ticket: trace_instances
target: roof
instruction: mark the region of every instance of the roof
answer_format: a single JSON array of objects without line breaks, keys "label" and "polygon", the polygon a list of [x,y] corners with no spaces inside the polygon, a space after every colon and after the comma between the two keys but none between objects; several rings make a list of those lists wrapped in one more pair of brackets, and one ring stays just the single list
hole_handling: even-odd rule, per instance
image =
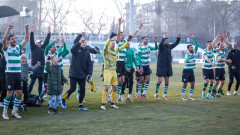
[{"label": "roof", "polygon": [[11,7],[7,6],[0,6],[0,18],[12,16],[17,15],[20,13]]}]

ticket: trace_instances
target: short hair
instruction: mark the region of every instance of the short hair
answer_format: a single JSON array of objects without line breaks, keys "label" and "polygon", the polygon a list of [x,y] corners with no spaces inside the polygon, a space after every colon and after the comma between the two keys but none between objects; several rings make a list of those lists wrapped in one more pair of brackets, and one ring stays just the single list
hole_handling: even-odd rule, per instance
[{"label": "short hair", "polygon": [[59,46],[59,45],[55,47],[57,48],[61,47]]},{"label": "short hair", "polygon": [[186,48],[191,48],[189,47],[193,45],[190,44],[186,46],[188,47]]},{"label": "short hair", "polygon": [[207,41],[206,44],[213,42],[211,41]]},{"label": "short hair", "polygon": [[140,39],[143,40],[144,38],[148,38],[145,36],[144,36]]},{"label": "short hair", "polygon": [[9,35],[7,39],[9,42],[10,40],[10,38],[15,36],[11,35]]}]

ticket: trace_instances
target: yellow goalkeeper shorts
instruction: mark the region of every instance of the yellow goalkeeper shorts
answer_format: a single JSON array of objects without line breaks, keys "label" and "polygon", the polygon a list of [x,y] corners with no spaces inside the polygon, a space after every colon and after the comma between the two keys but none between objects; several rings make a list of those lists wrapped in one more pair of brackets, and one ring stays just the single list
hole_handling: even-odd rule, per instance
[{"label": "yellow goalkeeper shorts", "polygon": [[117,79],[117,75],[115,70],[109,70],[105,69],[104,72],[104,85],[117,85],[118,84]]}]

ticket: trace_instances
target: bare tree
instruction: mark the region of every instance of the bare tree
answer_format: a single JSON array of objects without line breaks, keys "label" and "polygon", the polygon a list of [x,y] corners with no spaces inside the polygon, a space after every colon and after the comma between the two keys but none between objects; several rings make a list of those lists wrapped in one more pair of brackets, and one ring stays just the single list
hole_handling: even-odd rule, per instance
[{"label": "bare tree", "polygon": [[119,13],[122,19],[123,15],[123,1],[121,0],[113,0],[114,3],[117,8]]}]

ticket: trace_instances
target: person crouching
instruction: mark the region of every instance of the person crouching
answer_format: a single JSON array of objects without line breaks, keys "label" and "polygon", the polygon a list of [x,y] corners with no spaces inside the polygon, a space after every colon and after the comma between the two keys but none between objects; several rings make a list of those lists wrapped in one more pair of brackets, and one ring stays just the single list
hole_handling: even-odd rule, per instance
[{"label": "person crouching", "polygon": [[[47,94],[50,95],[49,104],[49,108],[48,113],[51,114],[58,113],[62,113],[58,110],[58,106],[61,100],[61,96],[63,89],[62,91],[61,82],[67,83],[65,84],[69,85],[68,80],[64,77],[62,68],[58,65],[59,60],[56,55],[52,55],[54,56],[48,57],[46,65],[46,70],[48,73]],[[51,59],[51,64],[50,62]]]}]

